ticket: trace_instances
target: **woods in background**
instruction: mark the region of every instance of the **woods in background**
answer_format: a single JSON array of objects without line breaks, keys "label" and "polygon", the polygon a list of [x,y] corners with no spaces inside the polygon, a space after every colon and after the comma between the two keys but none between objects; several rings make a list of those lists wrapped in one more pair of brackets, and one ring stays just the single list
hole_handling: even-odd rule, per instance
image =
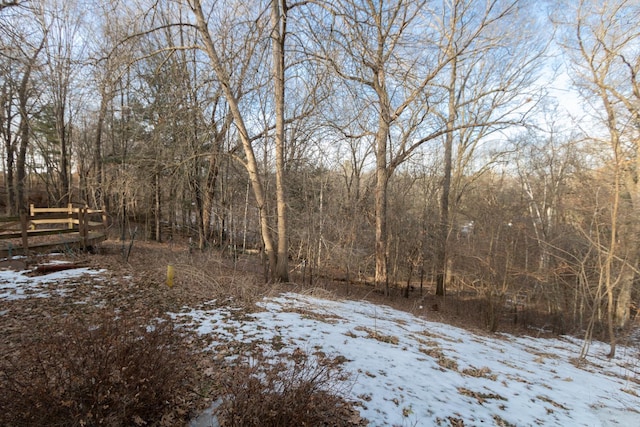
[{"label": "woods in background", "polygon": [[146,238],[162,241],[178,234],[191,237],[199,248],[261,249],[265,256],[268,282],[288,281],[291,270],[302,271],[309,281],[321,271],[370,280],[386,296],[395,288],[434,284],[435,294],[445,296],[449,290],[472,289],[494,307],[525,297],[590,334],[597,324],[606,324],[614,353],[616,331],[629,323],[637,291],[640,226],[640,196],[638,143],[640,96],[637,77],[639,66],[638,2],[621,0],[604,4],[585,0],[569,7],[558,1],[541,5],[519,0],[353,0],[298,2],[287,0],[182,0],[154,2],[24,0],[0,3],[0,136],[2,148],[3,207],[8,215],[23,211],[29,201],[54,206],[70,202],[108,210],[123,237],[130,223],[143,225]]}]

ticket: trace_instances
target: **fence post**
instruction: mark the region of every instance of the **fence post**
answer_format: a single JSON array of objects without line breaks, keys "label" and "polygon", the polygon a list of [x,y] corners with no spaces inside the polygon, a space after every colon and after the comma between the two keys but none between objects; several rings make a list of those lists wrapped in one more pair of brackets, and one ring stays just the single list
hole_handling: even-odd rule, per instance
[{"label": "fence post", "polygon": [[69,203],[67,207],[68,211],[68,229],[73,229],[74,224],[73,221],[73,207],[71,203]]},{"label": "fence post", "polygon": [[88,222],[88,218],[87,207],[83,208],[80,208],[78,213],[79,217],[79,230],[82,240],[83,250],[86,250],[88,245],[88,229],[89,227]]},{"label": "fence post", "polygon": [[103,233],[106,235],[108,227],[108,220],[106,212],[106,211],[103,207],[101,214],[102,219]]},{"label": "fence post", "polygon": [[23,212],[20,213],[21,231],[22,238],[23,254],[28,257],[29,246],[28,241],[28,222],[27,213],[23,211]]}]

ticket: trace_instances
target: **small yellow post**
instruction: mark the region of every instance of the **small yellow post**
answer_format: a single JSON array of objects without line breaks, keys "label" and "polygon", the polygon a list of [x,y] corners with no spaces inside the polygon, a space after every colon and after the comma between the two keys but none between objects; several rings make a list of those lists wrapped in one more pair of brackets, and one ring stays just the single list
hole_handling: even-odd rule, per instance
[{"label": "small yellow post", "polygon": [[175,270],[173,266],[172,265],[168,265],[167,268],[167,286],[171,288],[172,288],[174,284]]}]

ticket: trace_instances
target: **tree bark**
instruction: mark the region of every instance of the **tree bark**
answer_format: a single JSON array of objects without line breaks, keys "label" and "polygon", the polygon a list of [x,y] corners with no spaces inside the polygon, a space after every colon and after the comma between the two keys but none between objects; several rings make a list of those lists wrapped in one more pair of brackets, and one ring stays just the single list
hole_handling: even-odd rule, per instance
[{"label": "tree bark", "polygon": [[160,178],[160,174],[156,171],[154,174],[154,219],[155,239],[158,243],[162,241],[162,224],[161,222],[162,218],[162,195]]},{"label": "tree bark", "polygon": [[390,173],[388,165],[388,142],[391,123],[391,108],[386,86],[383,64],[379,64],[374,72],[373,85],[378,97],[380,110],[378,120],[378,128],[375,139],[376,175],[375,198],[375,259],[376,263],[375,270],[375,288],[380,290],[384,286],[385,295],[389,296],[388,267],[388,245],[387,212],[388,196],[387,192]]},{"label": "tree bark", "polygon": [[200,1],[193,0],[191,8],[195,15],[198,30],[205,44],[205,50],[211,62],[212,67],[217,76],[237,128],[246,158],[245,164],[252,187],[259,214],[262,239],[272,277],[275,273],[277,265],[277,257],[271,232],[263,186],[261,180],[257,161],[238,101],[231,87],[231,81],[230,77],[224,68],[208,29]]},{"label": "tree bark", "polygon": [[96,133],[93,146],[93,170],[94,182],[93,197],[96,208],[102,209],[106,209],[103,193],[103,173],[104,175],[102,157],[102,136],[107,108],[108,103],[107,98],[106,89],[102,86],[100,95],[101,97],[96,127]]},{"label": "tree bark", "polygon": [[[59,202],[60,206],[67,206],[70,201],[70,187],[68,159],[68,135],[67,126],[65,122],[66,99],[66,95],[61,95],[55,108],[56,131],[60,144],[60,169],[59,174],[61,194],[60,193]],[[62,94],[66,93],[66,88],[57,88]]]},{"label": "tree bark", "polygon": [[26,155],[30,140],[30,131],[29,116],[27,111],[28,95],[28,88],[32,67],[31,61],[27,66],[23,76],[18,94],[19,101],[20,121],[19,129],[20,141],[16,164],[16,202],[15,211],[21,213],[26,212],[27,208],[27,203],[25,191],[26,183]]},{"label": "tree bark", "polygon": [[285,65],[284,48],[286,33],[287,7],[286,0],[272,0],[271,16],[272,32],[273,74],[274,81],[275,121],[276,175],[277,221],[278,238],[277,251],[277,263],[274,275],[276,281],[289,282],[288,249],[287,201],[285,189],[285,163],[284,159],[285,143],[285,114],[284,110],[285,98]]},{"label": "tree bark", "polygon": [[2,118],[1,122],[5,148],[5,180],[4,184],[7,192],[6,205],[6,214],[9,215],[15,211],[15,185],[14,181],[15,157],[15,142],[12,130],[12,121],[13,117],[11,110],[11,93],[7,93],[5,88],[3,87],[1,107],[2,109]]},{"label": "tree bark", "polygon": [[31,81],[31,76],[38,56],[45,46],[47,35],[46,30],[40,44],[25,65],[25,69],[21,81],[18,93],[20,123],[18,132],[20,136],[20,142],[16,162],[16,204],[15,211],[21,213],[27,211],[26,182],[27,177],[26,170],[26,157],[27,151],[30,141],[30,118],[28,113],[29,85]]},{"label": "tree bark", "polygon": [[439,240],[437,254],[436,296],[445,296],[446,291],[448,256],[447,252],[450,221],[449,202],[450,198],[452,174],[453,131],[455,126],[456,114],[456,95],[457,65],[457,58],[453,57],[451,61],[451,71],[448,92],[448,114],[446,126],[447,130],[445,137],[444,156],[444,168],[441,192],[440,209]]},{"label": "tree bark", "polygon": [[[220,170],[221,157],[223,150],[224,139],[228,132],[232,122],[232,115],[228,114],[225,118],[224,122],[220,129],[214,129],[214,142],[209,155],[209,163],[204,194],[202,196],[202,216],[201,220],[202,234],[202,238],[207,242],[211,240],[213,234],[211,229],[212,218],[214,207],[214,203],[216,195],[216,191]],[[222,244],[221,238],[218,244]]]}]

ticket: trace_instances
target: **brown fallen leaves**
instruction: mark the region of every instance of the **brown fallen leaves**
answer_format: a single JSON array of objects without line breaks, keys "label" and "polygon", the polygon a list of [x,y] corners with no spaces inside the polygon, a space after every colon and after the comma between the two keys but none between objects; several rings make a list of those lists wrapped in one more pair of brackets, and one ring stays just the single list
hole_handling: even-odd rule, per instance
[{"label": "brown fallen leaves", "polygon": [[[106,244],[99,255],[69,254],[59,257],[77,265],[106,269],[102,275],[51,281],[42,276],[37,288],[25,290],[25,299],[0,299],[0,408],[0,426],[56,425],[75,426],[106,425],[167,426],[184,425],[212,401],[221,399],[225,402],[219,409],[221,425],[320,425],[346,427],[366,425],[354,405],[343,398],[336,388],[341,381],[340,361],[295,352],[295,358],[288,358],[285,351],[278,362],[264,352],[263,347],[229,343],[228,350],[213,354],[208,342],[188,328],[177,328],[167,315],[189,308],[232,305],[246,314],[257,309],[253,303],[267,293],[275,292],[273,287],[265,287],[256,273],[245,272],[213,252],[202,254],[136,242],[128,262],[124,263],[116,243]],[[176,284],[170,290],[164,283],[167,263],[176,265]],[[250,366],[239,362],[238,356],[249,354],[255,363]],[[44,262],[46,258],[29,262]]]}]

